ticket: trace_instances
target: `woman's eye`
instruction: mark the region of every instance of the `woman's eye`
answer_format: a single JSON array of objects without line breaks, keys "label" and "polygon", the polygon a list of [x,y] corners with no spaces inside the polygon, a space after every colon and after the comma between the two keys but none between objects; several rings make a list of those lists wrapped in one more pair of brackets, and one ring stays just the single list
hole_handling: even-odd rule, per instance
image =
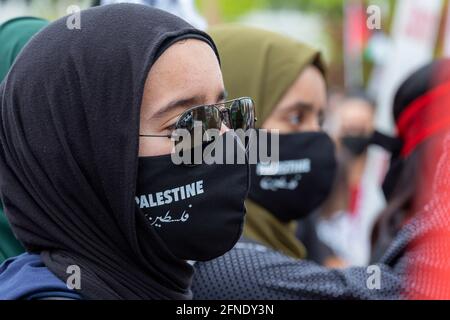
[{"label": "woman's eye", "polygon": [[293,125],[299,125],[301,123],[303,116],[300,114],[294,114],[289,117],[289,122]]},{"label": "woman's eye", "polygon": [[321,128],[324,127],[325,123],[325,119],[326,120],[324,115],[320,115],[318,120],[319,124],[319,125]]},{"label": "woman's eye", "polygon": [[164,131],[168,133],[166,134],[171,134],[174,130],[175,132],[176,127],[176,123],[174,123],[165,127]]}]

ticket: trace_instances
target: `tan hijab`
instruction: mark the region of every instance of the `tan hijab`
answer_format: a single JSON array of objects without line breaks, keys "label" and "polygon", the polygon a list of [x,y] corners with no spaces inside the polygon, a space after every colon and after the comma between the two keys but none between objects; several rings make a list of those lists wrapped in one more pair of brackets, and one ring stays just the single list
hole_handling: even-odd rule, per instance
[{"label": "tan hijab", "polygon": [[[271,114],[281,99],[297,79],[306,66],[315,65],[325,74],[325,68],[319,52],[297,41],[269,31],[236,25],[212,27],[209,32],[218,47],[221,56],[223,73],[226,88],[231,98],[246,96],[252,97],[255,102],[258,124],[262,125]],[[247,200],[247,216],[244,231],[244,237],[257,241],[294,258],[304,258],[306,254],[305,248],[295,235],[296,223],[285,224],[281,222],[265,209],[253,201]]]}]

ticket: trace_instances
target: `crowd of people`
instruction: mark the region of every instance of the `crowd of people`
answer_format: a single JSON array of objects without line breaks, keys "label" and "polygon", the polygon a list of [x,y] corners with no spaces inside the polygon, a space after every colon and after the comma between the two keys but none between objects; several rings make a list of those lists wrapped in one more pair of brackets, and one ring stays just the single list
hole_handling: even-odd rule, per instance
[{"label": "crowd of people", "polygon": [[[111,299],[239,300],[370,299],[450,299],[450,59],[433,60],[410,75],[397,90],[392,108],[397,136],[387,136],[375,130],[376,102],[360,91],[333,95],[327,81],[327,66],[320,51],[281,34],[237,24],[214,26],[202,31],[181,18],[161,10],[139,4],[105,4],[81,11],[82,29],[68,29],[65,17],[53,22],[31,17],[18,17],[0,25],[0,195],[2,202],[0,221],[0,299],[54,300]],[[176,145],[173,132],[181,129],[196,135],[195,122],[202,125],[201,135],[211,128],[235,142],[234,147],[250,149],[249,144],[263,144],[263,138],[240,142],[234,130],[278,133],[279,171],[263,170],[265,163],[207,164],[174,164],[171,156]],[[391,159],[382,181],[368,180],[370,146],[382,147]],[[385,193],[386,205],[377,215],[367,215],[361,199],[369,184]],[[226,157],[227,145],[211,141],[200,146],[207,149],[212,143]],[[373,283],[372,270],[379,270],[379,279]]]}]

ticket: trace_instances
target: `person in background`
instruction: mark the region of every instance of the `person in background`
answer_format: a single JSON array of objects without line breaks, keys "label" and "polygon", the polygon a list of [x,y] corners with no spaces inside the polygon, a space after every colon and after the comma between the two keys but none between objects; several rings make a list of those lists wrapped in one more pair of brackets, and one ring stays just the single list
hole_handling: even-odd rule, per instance
[{"label": "person in background", "polygon": [[[32,37],[48,24],[47,20],[31,17],[19,17],[5,22],[0,25],[0,83],[5,78],[19,53]],[[12,232],[4,214],[2,205],[0,208],[0,264],[5,260],[10,257],[16,256],[24,251],[22,245],[17,241]]]},{"label": "person in background", "polygon": [[264,30],[236,25],[215,26],[209,30],[221,53],[225,85],[228,93],[232,97],[239,96],[245,93],[254,99],[259,128],[267,130],[279,130],[279,172],[272,172],[261,163],[251,166],[251,185],[249,195],[246,202],[247,214],[244,230],[244,237],[294,258],[300,259],[306,257],[306,252],[302,244],[295,236],[296,220],[313,212],[326,198],[332,186],[336,167],[334,146],[329,136],[321,130],[323,111],[326,105],[326,92],[325,67],[319,52],[306,45],[284,36]]},{"label": "person in background", "polygon": [[376,218],[365,206],[365,196],[372,184],[379,188],[378,181],[368,181],[367,172],[371,168],[368,160],[369,150],[375,130],[374,127],[375,107],[373,102],[362,94],[352,94],[346,96],[331,107],[328,113],[328,129],[337,145],[338,173],[331,195],[320,209],[316,227],[320,241],[324,242],[342,261],[342,266],[349,265],[366,265],[370,258],[370,235]]},{"label": "person in background", "polygon": [[388,200],[388,207],[382,215],[374,236],[374,258],[372,267],[353,267],[341,269],[330,269],[309,261],[293,259],[260,244],[239,241],[235,248],[219,258],[209,262],[197,263],[192,287],[194,298],[200,300],[215,299],[250,300],[279,299],[287,300],[318,299],[406,299],[419,297],[429,299],[450,299],[450,243],[449,239],[450,227],[450,60],[441,60],[428,65],[408,78],[398,91],[393,108],[399,134],[398,140],[378,138],[378,142],[393,151],[392,162],[384,184]]},{"label": "person in background", "polygon": [[413,218],[413,214],[425,206],[431,197],[435,197],[434,193],[440,194],[440,190],[434,187],[433,175],[436,170],[439,156],[443,154],[444,141],[450,127],[450,59],[440,59],[421,68],[410,76],[400,87],[395,97],[393,111],[398,133],[397,143],[392,143],[386,147],[392,154],[390,166],[383,184],[383,191],[388,202],[387,208],[381,213],[376,223],[372,237],[373,248],[371,261],[376,261],[393,241],[398,231]]},{"label": "person in background", "polygon": [[405,293],[408,299],[450,299],[450,138],[450,59],[441,59],[428,64],[415,72],[400,86],[395,97],[393,111],[398,137],[397,142],[385,142],[386,148],[392,152],[390,167],[382,187],[388,204],[376,223],[372,237],[373,247],[371,261],[377,261],[387,248],[397,241],[399,233],[410,239],[406,248],[411,257],[405,264],[407,275],[405,281],[411,289]]}]

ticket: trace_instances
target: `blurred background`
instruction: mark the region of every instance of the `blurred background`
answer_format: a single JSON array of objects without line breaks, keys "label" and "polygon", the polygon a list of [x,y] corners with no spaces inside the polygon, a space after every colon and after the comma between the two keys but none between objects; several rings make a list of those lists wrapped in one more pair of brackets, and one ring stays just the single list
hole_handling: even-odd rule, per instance
[{"label": "blurred background", "polygon": [[[394,94],[398,87],[414,70],[436,58],[450,55],[450,0],[142,0],[129,2],[152,4],[182,17],[203,30],[213,25],[227,23],[239,23],[269,29],[295,38],[321,50],[328,65],[329,101],[325,130],[334,138],[338,145],[342,137],[353,132],[360,132],[368,135],[375,129],[388,134],[395,134],[391,110]],[[368,261],[370,250],[370,234],[375,220],[386,204],[380,186],[389,163],[389,155],[379,147],[371,146],[360,154],[352,155],[350,160],[343,152],[341,165],[343,169],[342,181],[338,182],[338,190],[347,190],[342,194],[336,193],[328,211],[313,223],[320,239],[347,265],[365,265]],[[75,5],[82,9],[97,5],[123,1],[53,0],[0,0],[0,23],[17,16],[34,16],[52,20],[69,14],[68,8]]]},{"label": "blurred background", "polygon": [[[398,10],[404,7],[401,0],[228,0],[178,0],[178,2],[191,2],[201,16],[211,25],[222,23],[235,22],[262,27],[289,35],[321,49],[324,53],[330,68],[329,83],[338,89],[347,86],[365,86],[369,84],[376,65],[386,63],[387,53],[390,49],[392,35],[396,19],[401,19]],[[12,17],[30,15],[54,20],[67,14],[66,10],[71,5],[76,5],[83,9],[99,2],[86,0],[0,0],[0,23]],[[439,18],[427,16],[427,12],[412,12],[417,25],[425,24],[429,18],[437,24],[433,29],[436,39],[433,48],[433,55],[443,55],[445,48],[445,35],[448,0],[440,0]],[[371,30],[366,27],[370,5],[380,9],[380,28]],[[402,2],[435,2],[425,0]]]}]

